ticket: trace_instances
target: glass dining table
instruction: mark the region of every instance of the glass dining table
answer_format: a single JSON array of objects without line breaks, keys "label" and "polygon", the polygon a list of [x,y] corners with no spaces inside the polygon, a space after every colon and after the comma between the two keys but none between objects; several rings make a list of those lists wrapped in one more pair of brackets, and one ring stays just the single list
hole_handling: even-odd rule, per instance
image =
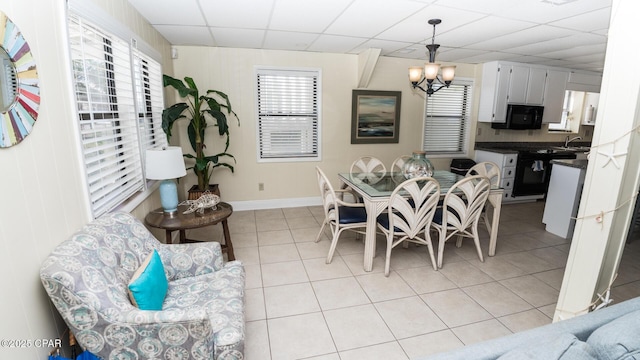
[{"label": "glass dining table", "polygon": [[[364,271],[372,271],[376,247],[377,216],[387,208],[391,193],[405,179],[401,173],[394,172],[382,175],[371,173],[338,173],[340,181],[351,188],[363,198],[367,214],[367,223],[365,239],[364,266]],[[492,185],[487,202],[493,207],[491,220],[485,215],[484,221],[490,235],[489,256],[494,256],[497,242],[497,236],[503,193],[503,189]],[[455,183],[465,176],[442,170],[436,170],[432,177],[439,182],[442,196],[444,196]]]}]

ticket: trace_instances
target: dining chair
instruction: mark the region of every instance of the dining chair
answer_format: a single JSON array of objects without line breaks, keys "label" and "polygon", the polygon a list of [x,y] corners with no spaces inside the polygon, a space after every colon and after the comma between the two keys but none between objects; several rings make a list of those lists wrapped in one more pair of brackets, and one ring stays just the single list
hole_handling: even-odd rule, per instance
[{"label": "dining chair", "polygon": [[[486,161],[484,162],[480,162],[471,167],[467,172],[465,176],[469,176],[480,175],[484,176],[488,178],[492,187],[499,187],[501,178],[500,168],[497,164],[493,162]],[[486,209],[486,203],[481,218],[487,225],[489,230],[491,223],[489,219],[489,213]]]},{"label": "dining chair", "polygon": [[363,203],[351,203],[341,200],[335,193],[341,193],[350,192],[350,189],[334,190],[328,179],[322,170],[316,166],[317,178],[319,187],[321,194],[323,207],[325,218],[315,241],[318,242],[324,232],[325,227],[328,225],[332,235],[330,249],[326,259],[327,264],[331,263],[340,235],[345,230],[355,231],[364,234],[363,230],[358,231],[358,229],[366,228],[367,220],[367,214]]},{"label": "dining chair", "polygon": [[478,223],[491,188],[490,182],[487,177],[480,175],[476,175],[463,178],[454,184],[447,192],[444,199],[442,207],[438,208],[433,218],[432,225],[439,233],[438,254],[438,260],[437,264],[438,268],[442,268],[443,255],[445,243],[454,236],[457,236],[456,247],[462,246],[462,238],[467,237],[474,239],[474,241],[480,261],[484,261],[478,235]]},{"label": "dining chair", "polygon": [[376,183],[382,179],[386,174],[387,171],[385,166],[382,161],[374,157],[370,156],[362,156],[353,162],[350,168],[350,174],[357,176],[362,180],[366,180],[370,183]]},{"label": "dining chair", "polygon": [[437,180],[429,177],[419,177],[405,181],[396,187],[389,199],[388,211],[380,215],[377,220],[378,227],[386,237],[386,249],[385,276],[389,276],[391,252],[393,248],[400,244],[409,242],[426,245],[434,270],[437,270],[436,260],[430,234],[430,225],[434,216],[440,195],[440,186]]},{"label": "dining chair", "polygon": [[491,185],[495,187],[499,186],[500,178],[500,168],[496,163],[485,161],[487,162],[480,162],[471,167],[467,172],[465,176],[469,176],[480,175],[487,177],[489,180]]},{"label": "dining chair", "polygon": [[403,167],[406,161],[412,157],[409,155],[402,155],[395,159],[392,164],[390,170],[393,173],[402,173],[403,169]]}]

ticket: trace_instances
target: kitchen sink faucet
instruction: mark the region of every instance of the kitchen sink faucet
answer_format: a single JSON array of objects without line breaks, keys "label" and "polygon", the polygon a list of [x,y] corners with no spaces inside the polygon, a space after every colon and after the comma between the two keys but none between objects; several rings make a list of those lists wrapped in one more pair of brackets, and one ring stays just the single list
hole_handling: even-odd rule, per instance
[{"label": "kitchen sink faucet", "polygon": [[576,140],[580,140],[583,139],[579,136],[572,138],[570,140],[568,135],[565,140],[565,142],[564,147],[567,148],[571,142]]}]

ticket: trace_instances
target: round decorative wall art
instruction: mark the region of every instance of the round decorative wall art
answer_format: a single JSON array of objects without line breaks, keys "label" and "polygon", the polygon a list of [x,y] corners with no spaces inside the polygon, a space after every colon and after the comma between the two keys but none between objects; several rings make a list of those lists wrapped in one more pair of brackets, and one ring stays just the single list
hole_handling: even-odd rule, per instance
[{"label": "round decorative wall art", "polygon": [[19,143],[31,132],[37,118],[40,99],[40,92],[35,62],[28,45],[17,26],[0,10],[0,148],[10,147]]}]

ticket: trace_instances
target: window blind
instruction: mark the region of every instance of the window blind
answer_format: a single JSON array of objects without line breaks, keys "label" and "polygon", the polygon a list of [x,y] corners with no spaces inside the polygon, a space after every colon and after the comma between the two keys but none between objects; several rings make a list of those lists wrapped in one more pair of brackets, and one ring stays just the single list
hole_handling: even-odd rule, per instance
[{"label": "window blind", "polygon": [[133,48],[133,70],[136,99],[136,105],[141,146],[144,150],[168,145],[166,135],[162,129],[162,114],[164,107],[163,103],[162,82],[162,73],[160,64],[139,51]]},{"label": "window blind", "polygon": [[74,83],[82,149],[92,210],[95,217],[106,213],[144,187],[140,146],[138,134],[138,116],[135,105],[134,88],[132,77],[132,62],[128,43],[92,25],[74,14],[69,14],[69,32]]},{"label": "window blind", "polygon": [[258,159],[291,159],[300,158],[317,159],[319,155],[319,122],[320,70],[306,70],[256,69],[257,85],[258,143]]},{"label": "window blind", "polygon": [[456,155],[466,153],[466,148],[467,132],[469,126],[472,94],[471,95],[473,82],[466,80],[458,80],[455,84],[451,84],[449,88],[445,88],[429,97],[426,98],[423,139],[423,150],[430,154]]}]

